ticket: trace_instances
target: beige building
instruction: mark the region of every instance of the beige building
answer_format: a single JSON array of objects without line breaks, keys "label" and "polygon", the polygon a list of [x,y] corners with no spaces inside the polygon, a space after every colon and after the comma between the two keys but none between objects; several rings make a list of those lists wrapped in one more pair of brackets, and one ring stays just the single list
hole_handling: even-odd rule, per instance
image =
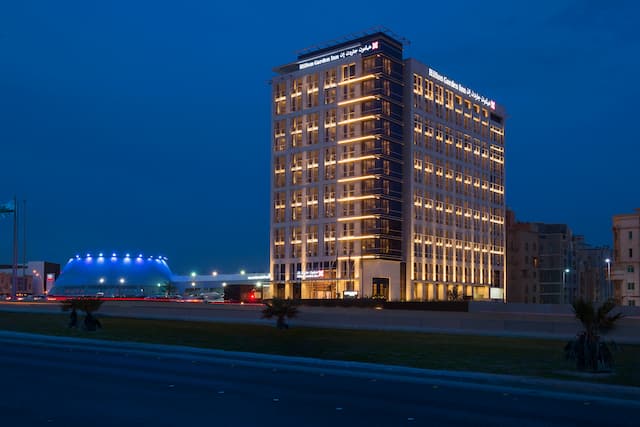
[{"label": "beige building", "polygon": [[636,213],[615,215],[613,219],[614,261],[611,267],[611,280],[613,284],[614,296],[620,305],[640,306],[640,209],[636,209]]},{"label": "beige building", "polygon": [[569,304],[580,297],[594,301],[603,301],[610,297],[606,260],[610,255],[610,249],[606,247],[594,247],[585,243],[583,236],[574,235],[567,224],[550,224],[535,222],[519,222],[512,211],[507,211],[507,302],[522,303]]},{"label": "beige building", "polygon": [[369,297],[393,300],[442,300],[452,293],[475,299],[503,299],[505,278],[504,257],[504,109],[491,100],[415,60],[403,58],[403,43],[387,33],[379,32],[306,51],[295,62],[276,68],[272,84],[272,149],[270,267],[273,296],[291,298],[330,298]]}]

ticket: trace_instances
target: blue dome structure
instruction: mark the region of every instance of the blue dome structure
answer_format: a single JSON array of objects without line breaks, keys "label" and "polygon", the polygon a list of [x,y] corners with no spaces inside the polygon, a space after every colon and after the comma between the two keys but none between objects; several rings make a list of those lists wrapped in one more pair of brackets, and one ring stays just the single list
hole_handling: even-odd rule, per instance
[{"label": "blue dome structure", "polygon": [[49,293],[50,296],[93,296],[116,297],[143,297],[164,294],[166,285],[172,282],[172,274],[167,263],[167,257],[145,257],[141,254],[133,256],[129,254],[120,255],[115,253],[107,254],[100,253],[96,255],[88,254],[84,256],[77,255],[68,261]]}]

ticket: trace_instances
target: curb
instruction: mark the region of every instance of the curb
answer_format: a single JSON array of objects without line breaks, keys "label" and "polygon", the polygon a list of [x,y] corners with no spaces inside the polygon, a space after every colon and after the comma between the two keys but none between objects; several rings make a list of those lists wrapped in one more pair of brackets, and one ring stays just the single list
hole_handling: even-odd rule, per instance
[{"label": "curb", "polygon": [[39,342],[51,345],[79,347],[106,351],[144,354],[161,352],[167,357],[182,359],[190,359],[197,358],[205,362],[233,361],[238,364],[256,365],[272,369],[319,372],[345,376],[368,377],[372,375],[393,381],[406,381],[441,385],[446,386],[496,390],[535,395],[551,395],[561,398],[575,400],[592,400],[624,405],[631,405],[640,408],[640,387],[635,387],[533,377],[528,377],[476,372],[437,370],[351,361],[330,360],[293,356],[288,356],[201,348],[195,347],[82,338],[74,338],[6,331],[0,331],[0,340],[14,342],[35,344]]}]

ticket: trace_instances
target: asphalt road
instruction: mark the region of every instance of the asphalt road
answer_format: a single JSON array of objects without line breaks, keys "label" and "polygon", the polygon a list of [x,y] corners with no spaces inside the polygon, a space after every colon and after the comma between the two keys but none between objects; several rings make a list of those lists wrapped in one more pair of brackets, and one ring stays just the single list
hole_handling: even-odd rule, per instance
[{"label": "asphalt road", "polygon": [[[572,338],[582,328],[573,315],[561,314],[548,314],[485,312],[451,312],[408,310],[379,310],[364,308],[352,308],[316,307],[302,306],[296,318],[289,320],[292,326],[382,330],[402,330],[439,333],[449,333],[547,338],[566,340]],[[166,302],[106,301],[100,309],[97,316],[108,316],[240,323],[272,325],[274,320],[261,319],[262,306],[258,304],[203,304]],[[640,317],[625,317],[616,323],[616,328],[606,337],[619,343],[630,344],[640,344]],[[60,313],[59,303],[14,303],[0,302],[0,311],[26,311],[48,313]]]},{"label": "asphalt road", "polygon": [[33,336],[2,332],[0,336],[0,426],[193,426],[204,425],[227,426],[419,426],[600,426],[604,425],[637,426],[640,403],[636,400],[619,399],[603,393],[579,393],[500,384],[500,381],[452,380],[415,369],[386,367],[345,362],[332,362],[174,347]]}]

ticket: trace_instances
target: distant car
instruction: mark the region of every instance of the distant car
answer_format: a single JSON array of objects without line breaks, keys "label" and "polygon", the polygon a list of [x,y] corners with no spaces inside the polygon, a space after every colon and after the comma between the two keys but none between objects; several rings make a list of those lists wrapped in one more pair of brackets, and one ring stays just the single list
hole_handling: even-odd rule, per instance
[{"label": "distant car", "polygon": [[185,296],[183,297],[178,298],[180,299],[176,299],[176,301],[181,302],[196,303],[200,303],[204,302],[204,297],[202,296]]}]

